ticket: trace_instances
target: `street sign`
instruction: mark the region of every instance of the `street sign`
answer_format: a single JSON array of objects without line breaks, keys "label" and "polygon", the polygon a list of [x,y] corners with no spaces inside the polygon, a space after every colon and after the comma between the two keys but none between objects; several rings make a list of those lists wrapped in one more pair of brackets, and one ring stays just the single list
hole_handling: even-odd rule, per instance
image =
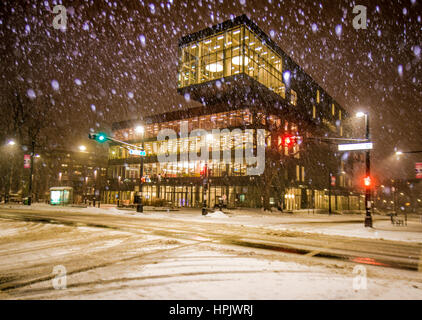
[{"label": "street sign", "polygon": [[343,144],[339,144],[338,146],[338,150],[340,151],[344,151],[363,150],[369,150],[373,148],[373,144],[372,142],[368,142],[366,143],[357,143]]},{"label": "street sign", "polygon": [[31,166],[31,155],[29,155],[25,154],[24,157],[24,168],[30,168]]},{"label": "street sign", "polygon": [[420,163],[415,163],[416,178],[418,179],[422,179],[422,162],[418,162]]},{"label": "street sign", "polygon": [[129,149],[129,154],[132,155],[142,156],[146,156],[146,154],[145,150],[131,149]]}]

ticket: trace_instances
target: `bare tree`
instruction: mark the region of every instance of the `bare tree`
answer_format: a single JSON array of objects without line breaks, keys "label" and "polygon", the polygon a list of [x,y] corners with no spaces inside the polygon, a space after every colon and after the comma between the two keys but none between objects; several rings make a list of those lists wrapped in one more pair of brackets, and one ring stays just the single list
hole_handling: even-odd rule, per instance
[{"label": "bare tree", "polygon": [[[54,106],[49,95],[44,95],[34,98],[30,98],[21,92],[17,86],[10,91],[4,103],[5,108],[1,108],[0,115],[0,119],[1,137],[3,142],[7,138],[15,139],[21,147],[20,152],[29,152],[31,155],[31,168],[30,176],[31,178],[33,169],[35,152],[47,148],[48,136],[47,132],[52,128],[53,114]],[[24,174],[22,166],[15,165],[19,173],[16,177],[17,179]],[[32,179],[29,179],[28,191],[30,197],[31,195],[32,183]],[[7,161],[4,155],[0,161]],[[14,157],[15,160],[21,157]],[[4,180],[2,184],[5,185]]]}]

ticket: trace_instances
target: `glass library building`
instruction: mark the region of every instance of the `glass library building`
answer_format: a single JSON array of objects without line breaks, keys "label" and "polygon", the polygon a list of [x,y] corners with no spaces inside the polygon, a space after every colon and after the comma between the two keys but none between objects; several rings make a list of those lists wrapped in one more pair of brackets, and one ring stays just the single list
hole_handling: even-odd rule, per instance
[{"label": "glass library building", "polygon": [[[307,74],[254,23],[245,14],[214,26],[183,37],[179,40],[178,93],[198,102],[197,107],[144,117],[140,120],[128,120],[114,123],[111,131],[114,138],[143,148],[147,154],[143,159],[143,173],[141,178],[141,162],[139,156],[133,156],[127,148],[111,143],[109,150],[108,185],[103,192],[103,200],[108,203],[133,203],[141,183],[143,203],[153,205],[170,205],[180,207],[201,207],[204,197],[209,207],[223,201],[228,207],[261,207],[265,197],[273,206],[281,206],[286,210],[311,209],[327,209],[330,203],[333,210],[357,210],[363,207],[363,198],[355,190],[352,180],[356,159],[339,154],[331,145],[318,142],[318,137],[347,137],[348,129],[344,124],[349,114]],[[256,154],[258,142],[257,131],[264,132],[263,141],[265,152],[265,171],[258,175],[249,175],[247,158],[237,158],[250,145]],[[284,137],[290,137],[295,143],[284,144]],[[201,130],[207,134],[195,134]],[[204,149],[208,153],[204,159]]]}]

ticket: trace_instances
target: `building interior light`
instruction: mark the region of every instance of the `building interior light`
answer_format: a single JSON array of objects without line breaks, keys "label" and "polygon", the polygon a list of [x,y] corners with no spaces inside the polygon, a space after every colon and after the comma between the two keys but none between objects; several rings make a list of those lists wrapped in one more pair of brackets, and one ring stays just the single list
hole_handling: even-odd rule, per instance
[{"label": "building interior light", "polygon": [[[243,56],[236,56],[232,58],[232,63],[235,65],[241,65],[243,64],[242,57]],[[249,58],[245,56],[244,59],[245,66],[246,64],[247,66],[249,62]]]},{"label": "building interior light", "polygon": [[223,71],[223,65],[220,63],[213,63],[206,65],[205,69],[210,72],[219,72]]},{"label": "building interior light", "polygon": [[204,44],[208,44],[211,43],[211,40],[208,40],[204,41]]},{"label": "building interior light", "polygon": [[224,36],[220,36],[216,39],[221,40],[225,37]]},{"label": "building interior light", "polygon": [[237,34],[240,33],[240,30],[237,30],[233,32],[233,34]]}]

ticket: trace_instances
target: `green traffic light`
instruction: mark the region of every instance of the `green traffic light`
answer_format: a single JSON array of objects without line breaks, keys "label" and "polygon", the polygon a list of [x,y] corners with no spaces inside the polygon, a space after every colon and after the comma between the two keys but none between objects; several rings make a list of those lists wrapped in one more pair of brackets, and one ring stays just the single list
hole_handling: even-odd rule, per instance
[{"label": "green traffic light", "polygon": [[96,141],[102,143],[106,141],[107,139],[107,135],[104,133],[98,133],[96,136]]}]

